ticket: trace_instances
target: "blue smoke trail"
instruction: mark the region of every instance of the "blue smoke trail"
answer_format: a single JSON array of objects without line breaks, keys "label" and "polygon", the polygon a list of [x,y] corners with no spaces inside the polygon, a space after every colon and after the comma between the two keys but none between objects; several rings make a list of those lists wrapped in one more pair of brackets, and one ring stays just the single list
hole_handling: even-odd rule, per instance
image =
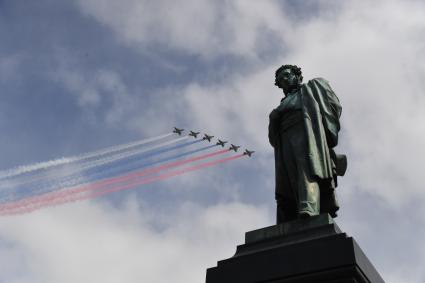
[{"label": "blue smoke trail", "polygon": [[[163,141],[164,137],[152,139],[146,139],[141,142],[131,143],[123,145],[114,146],[109,148],[100,150],[86,154],[70,157],[59,160],[62,164],[53,165],[49,162],[36,163],[39,164],[50,164],[51,169],[47,167],[42,170],[33,168],[32,172],[28,172],[23,176],[16,177],[8,180],[0,180],[0,191],[6,190],[15,187],[23,186],[25,184],[33,186],[39,181],[56,179],[57,180],[73,173],[77,173],[87,169],[99,166],[137,154],[148,152],[189,139],[186,135],[185,137],[174,138],[168,141]],[[155,142],[157,145],[144,147]],[[19,168],[28,168],[32,166],[22,166]],[[65,163],[61,161],[65,160],[69,160]],[[50,176],[56,176],[53,178]]]},{"label": "blue smoke trail", "polygon": [[[0,201],[9,195],[24,194],[25,196],[25,191],[31,188],[31,191],[36,191],[50,183],[54,184],[60,181],[64,182],[71,179],[75,179],[74,184],[83,170],[106,165],[115,161],[121,160],[138,154],[146,153],[146,156],[153,155],[157,152],[162,152],[163,150],[172,150],[183,145],[189,145],[194,143],[192,141],[181,144],[181,143],[176,146],[170,146],[170,144],[183,141],[187,139],[187,137],[182,137],[167,142],[163,142],[150,148],[133,151],[123,151],[121,150],[123,146],[116,146],[112,148],[119,148],[116,154],[96,160],[90,161],[78,166],[80,168],[70,167],[78,164],[78,162],[74,162],[65,166],[56,166],[48,170],[46,170],[41,174],[30,177],[19,178],[18,183],[11,181],[6,181],[0,182],[2,186],[0,193]],[[63,174],[68,168],[72,173]],[[103,149],[97,152],[104,154],[106,153]],[[93,157],[93,153],[90,154],[89,158]],[[88,159],[86,153],[84,159]],[[127,148],[131,148],[132,147],[127,146]]]},{"label": "blue smoke trail", "polygon": [[[124,159],[114,161],[107,164],[92,168],[83,171],[85,176],[89,176],[93,174],[97,174],[95,173],[102,169],[100,168],[109,167],[116,167],[120,165],[120,163],[124,162],[129,163],[129,162],[133,162],[133,160],[144,160],[148,158],[152,157],[177,149],[189,146],[203,141],[201,140],[194,140],[196,141],[191,141],[182,143],[177,145],[171,146],[161,149],[157,149],[151,152],[144,153],[140,154],[136,154],[132,156],[130,156]],[[69,178],[75,178],[75,174],[74,176],[70,176]],[[76,175],[79,176],[80,174]]]},{"label": "blue smoke trail", "polygon": [[[143,160],[136,160],[131,162],[127,162],[122,166],[117,166],[110,168],[107,170],[102,170],[90,176],[86,176],[89,178],[94,178],[90,182],[99,180],[113,176],[116,176],[133,171],[139,170],[154,165],[167,162],[176,159],[189,155],[216,147],[218,145],[210,145],[197,149],[181,153],[160,159],[147,163]],[[142,164],[139,162],[142,161]]]},{"label": "blue smoke trail", "polygon": [[[98,168],[97,167],[98,171],[90,174],[84,174],[85,178],[85,183],[89,183],[107,178],[111,178],[113,176],[117,176],[135,171],[158,164],[167,162],[176,159],[199,152],[207,150],[217,146],[218,145],[209,145],[204,147],[197,149],[177,154],[148,162],[146,164],[146,160],[134,160],[130,161],[126,160],[122,161],[121,160],[122,164],[117,164],[116,166],[105,168]],[[80,185],[79,183],[75,185]]]},{"label": "blue smoke trail", "polygon": [[53,160],[26,165],[13,168],[8,170],[0,171],[0,180],[8,178],[17,176],[23,174],[28,174],[33,173],[37,171],[49,169],[49,168],[85,160],[89,160],[93,158],[98,158],[99,156],[121,151],[138,146],[144,145],[158,141],[164,139],[173,135],[173,133],[168,133],[155,137],[141,140],[134,142],[129,143],[102,149],[100,150],[83,154],[69,157],[65,157]]},{"label": "blue smoke trail", "polygon": [[[58,178],[51,180],[47,183],[32,184],[30,192],[27,187],[18,187],[4,197],[0,199],[0,203],[13,200],[18,200],[26,197],[38,195],[50,192],[61,188],[74,186],[82,183],[91,182],[98,179],[111,177],[111,174],[115,175],[124,173],[129,170],[135,170],[153,165],[159,163],[164,162],[184,156],[188,155],[215,147],[217,145],[211,145],[190,151],[168,157],[145,164],[140,165],[140,163],[146,162],[146,159],[160,154],[202,142],[202,140],[197,140],[193,141],[187,142],[173,146],[169,146],[165,148],[153,150],[152,152],[147,152],[142,154],[138,154],[119,160],[80,172],[77,174],[68,175],[65,179],[61,178]],[[125,170],[118,166],[125,161]],[[88,177],[90,181],[86,181]],[[83,175],[86,178],[82,178]],[[46,185],[51,185],[47,187]]]}]

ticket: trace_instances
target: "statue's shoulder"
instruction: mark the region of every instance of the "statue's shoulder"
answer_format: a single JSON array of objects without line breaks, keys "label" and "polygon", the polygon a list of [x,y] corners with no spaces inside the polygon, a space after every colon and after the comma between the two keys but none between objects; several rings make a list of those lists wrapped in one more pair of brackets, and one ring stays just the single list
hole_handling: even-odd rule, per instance
[{"label": "statue's shoulder", "polygon": [[317,91],[326,95],[335,95],[334,92],[329,83],[326,79],[322,78],[316,78],[309,80],[305,85],[308,90],[313,92],[317,92]]},{"label": "statue's shoulder", "polygon": [[316,78],[309,80],[307,84],[310,85],[318,85],[316,84],[323,86],[330,87],[329,81],[325,80],[327,79],[322,78],[318,77],[320,78]]},{"label": "statue's shoulder", "polygon": [[339,100],[329,83],[326,79],[322,78],[315,78],[308,81],[308,82],[304,84],[304,93],[308,94],[315,98],[317,101],[318,97],[327,97],[329,101],[333,101],[338,102]]}]

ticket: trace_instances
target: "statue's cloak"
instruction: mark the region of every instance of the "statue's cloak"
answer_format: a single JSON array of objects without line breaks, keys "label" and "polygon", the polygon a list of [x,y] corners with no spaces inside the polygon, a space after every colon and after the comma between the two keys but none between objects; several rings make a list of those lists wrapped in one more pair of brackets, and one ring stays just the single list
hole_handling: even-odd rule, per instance
[{"label": "statue's cloak", "polygon": [[308,158],[310,162],[312,175],[321,179],[332,179],[336,174],[336,165],[335,154],[332,149],[338,144],[338,133],[340,129],[340,124],[339,120],[342,108],[337,97],[327,81],[321,78],[311,80],[302,86],[301,91],[302,108],[306,133],[308,142]]},{"label": "statue's cloak", "polygon": [[[300,90],[301,94],[301,106],[305,131],[308,145],[307,152],[307,156],[310,166],[310,173],[313,178],[325,181],[325,183],[334,187],[336,183],[337,167],[336,169],[337,157],[332,148],[336,146],[338,142],[338,133],[340,129],[340,124],[339,120],[342,108],[336,95],[326,80],[322,78],[316,78],[301,86]],[[269,132],[269,136],[270,142],[275,149],[275,163],[282,162],[282,155],[280,143],[279,125],[279,121],[270,121]]]}]

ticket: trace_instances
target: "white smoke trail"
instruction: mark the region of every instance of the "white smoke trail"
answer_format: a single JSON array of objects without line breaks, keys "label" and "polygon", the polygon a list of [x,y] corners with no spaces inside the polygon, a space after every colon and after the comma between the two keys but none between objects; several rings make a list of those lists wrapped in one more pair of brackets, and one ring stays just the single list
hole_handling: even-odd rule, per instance
[{"label": "white smoke trail", "polygon": [[67,164],[88,159],[105,155],[119,151],[125,150],[130,148],[142,145],[162,139],[173,135],[173,133],[166,134],[151,138],[137,141],[121,145],[114,146],[91,152],[79,155],[69,157],[65,157],[48,161],[36,163],[28,165],[20,166],[11,169],[0,171],[0,180],[39,170],[50,168],[55,166]]},{"label": "white smoke trail", "polygon": [[[120,160],[136,155],[155,150],[168,145],[182,141],[189,138],[186,136],[174,140],[165,142],[151,147],[126,152],[112,156],[91,162],[81,166],[71,174],[81,172],[85,170],[92,169],[104,165]],[[54,187],[58,187],[62,188],[65,187],[78,185],[86,181],[86,178],[81,175],[77,177],[73,177],[69,182],[69,180],[54,184]]]},{"label": "white smoke trail", "polygon": [[[19,184],[20,185],[27,183],[31,183],[44,178],[48,181],[50,181],[50,184],[46,184],[42,189],[37,190],[38,193],[60,189],[66,187],[79,185],[86,182],[88,180],[81,174],[77,173],[82,172],[85,170],[95,168],[116,161],[120,160],[139,154],[156,150],[168,145],[182,141],[189,138],[186,136],[180,138],[169,141],[163,142],[159,144],[145,148],[146,147],[136,150],[126,151],[99,159],[94,160],[78,166],[72,170],[67,170],[65,178],[68,177],[67,179],[51,180],[47,175],[39,176],[37,175],[27,179]],[[13,191],[0,197],[2,202],[12,200],[15,196],[14,190]],[[49,176],[55,176],[51,170],[48,170]],[[78,174],[77,176],[72,176],[72,174]],[[35,191],[33,187],[30,189]],[[9,187],[11,182],[8,182]],[[16,187],[16,183],[15,185],[12,187]]]},{"label": "white smoke trail", "polygon": [[[28,213],[41,208],[63,204],[68,202],[72,202],[90,199],[98,197],[115,192],[126,190],[161,180],[168,179],[176,176],[195,171],[242,158],[244,154],[231,155],[232,156],[205,162],[178,170],[169,171],[165,173],[144,178],[143,171],[122,177],[112,178],[101,183],[87,184],[81,187],[76,186],[46,195],[37,196],[19,201],[14,203],[0,204],[0,216],[13,215]],[[220,151],[211,153],[203,156],[199,156],[198,159],[210,158],[214,155],[220,155],[230,150],[222,150]],[[193,161],[189,160],[178,162],[168,167],[173,168]],[[160,172],[168,166],[155,168],[150,174],[156,171]]]}]

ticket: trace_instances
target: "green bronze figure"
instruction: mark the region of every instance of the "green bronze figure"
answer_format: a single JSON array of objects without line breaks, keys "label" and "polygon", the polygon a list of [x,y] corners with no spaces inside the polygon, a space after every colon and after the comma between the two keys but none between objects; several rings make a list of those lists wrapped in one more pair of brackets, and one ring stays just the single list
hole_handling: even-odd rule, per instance
[{"label": "green bronze figure", "polygon": [[270,113],[269,134],[269,141],[274,148],[276,185],[275,194],[277,205],[277,224],[301,218],[318,215],[322,213],[328,213],[333,217],[337,216],[336,212],[339,208],[335,195],[335,189],[337,185],[337,176],[342,176],[346,169],[346,157],[335,153],[334,148],[338,142],[338,133],[340,129],[340,124],[339,120],[342,108],[337,97],[326,80],[319,78],[313,79],[302,85],[302,73],[300,68],[294,65],[283,65],[275,73],[275,85],[283,90],[284,96],[279,106]]}]

